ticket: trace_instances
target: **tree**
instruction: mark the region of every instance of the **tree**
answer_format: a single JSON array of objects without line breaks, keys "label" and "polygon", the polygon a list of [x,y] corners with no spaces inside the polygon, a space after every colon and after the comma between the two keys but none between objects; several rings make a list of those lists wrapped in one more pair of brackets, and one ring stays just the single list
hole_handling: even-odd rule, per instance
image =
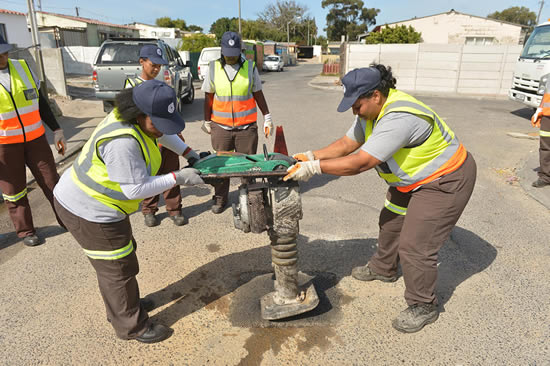
[{"label": "tree", "polygon": [[189,25],[187,28],[188,31],[194,32],[199,31],[197,32],[202,32],[203,30],[203,28],[199,26],[195,25]]},{"label": "tree", "polygon": [[319,36],[316,40],[316,44],[321,45],[322,49],[322,52],[326,52],[328,48],[328,40],[327,38],[323,36]]},{"label": "tree", "polygon": [[267,5],[265,9],[258,14],[258,22],[260,22],[265,26],[264,33],[270,35],[264,38],[276,41],[287,41],[287,25],[289,30],[290,40],[291,41],[304,45],[308,43],[308,25],[310,37],[315,37],[318,31],[315,19],[306,15],[308,7],[293,0],[278,0],[273,4]]},{"label": "tree", "polygon": [[490,18],[513,23],[524,25],[529,27],[528,32],[530,34],[537,22],[537,15],[532,11],[526,7],[523,6],[521,7],[516,6],[505,9],[501,12],[497,11],[488,15],[487,17]]},{"label": "tree", "polygon": [[215,34],[218,41],[221,40],[222,35],[227,31],[231,31],[238,32],[238,18],[231,18],[223,17],[218,19],[211,25],[210,29],[210,33]]},{"label": "tree", "polygon": [[322,0],[322,8],[331,7],[327,16],[327,28],[325,29],[329,40],[339,40],[343,34],[350,40],[355,40],[360,33],[365,33],[370,25],[376,25],[376,17],[380,11],[379,9],[364,7],[364,2],[360,0]]},{"label": "tree", "polygon": [[371,32],[365,40],[365,43],[369,44],[390,43],[394,44],[401,43],[418,43],[422,41],[421,34],[415,30],[412,26],[408,26],[403,25],[394,27],[390,27],[386,25],[386,26],[381,28],[380,32]]},{"label": "tree", "polygon": [[219,42],[212,38],[211,38],[204,34],[194,34],[183,38],[178,47],[179,50],[194,52],[200,52],[203,48],[219,46]]},{"label": "tree", "polygon": [[175,28],[177,28],[183,31],[189,30],[188,29],[186,23],[183,19],[172,19],[169,17],[161,17],[156,19],[156,25],[160,27]]}]

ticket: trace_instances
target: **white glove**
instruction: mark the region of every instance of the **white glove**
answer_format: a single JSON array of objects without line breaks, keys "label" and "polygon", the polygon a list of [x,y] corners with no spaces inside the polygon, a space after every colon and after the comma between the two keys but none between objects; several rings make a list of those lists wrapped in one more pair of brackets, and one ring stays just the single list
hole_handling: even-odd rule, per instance
[{"label": "white glove", "polygon": [[188,149],[184,152],[182,156],[187,160],[189,161],[191,159],[199,160],[200,158],[198,153],[191,148],[189,146]]},{"label": "white glove", "polygon": [[180,170],[172,172],[173,175],[176,181],[176,185],[185,185],[189,186],[190,185],[203,184],[204,182],[200,176],[200,172],[196,169],[192,168],[184,168]]},{"label": "white glove", "polygon": [[205,120],[202,125],[201,128],[202,131],[208,134],[211,134],[211,121],[207,121]]},{"label": "white glove", "polygon": [[315,160],[311,161],[299,162],[291,166],[287,170],[288,174],[282,179],[285,181],[291,179],[299,181],[306,181],[310,179],[313,175],[318,174],[322,174],[320,164],[320,160]]},{"label": "white glove", "polygon": [[60,128],[52,132],[54,132],[54,144],[59,154],[64,155],[66,150],[66,146],[67,142],[64,136],[63,129]]},{"label": "white glove", "polygon": [[298,153],[293,155],[292,157],[297,160],[300,161],[304,162],[305,161],[311,161],[316,160],[312,151],[305,151],[307,152]]},{"label": "white glove", "polygon": [[542,108],[538,107],[535,112],[531,118],[531,123],[533,127],[540,127],[540,121],[539,114],[543,113],[542,112]]},{"label": "white glove", "polygon": [[264,134],[266,138],[267,138],[273,134],[273,123],[271,119],[271,114],[269,113],[264,116]]}]

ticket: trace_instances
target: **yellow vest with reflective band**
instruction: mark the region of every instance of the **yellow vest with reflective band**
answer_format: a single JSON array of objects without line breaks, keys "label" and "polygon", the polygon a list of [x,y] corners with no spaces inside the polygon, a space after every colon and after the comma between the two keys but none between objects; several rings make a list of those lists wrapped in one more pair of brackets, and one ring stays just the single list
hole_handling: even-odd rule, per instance
[{"label": "yellow vest with reflective band", "polygon": [[124,89],[134,87],[139,84],[143,83],[145,80],[138,76],[139,77],[133,78],[127,78],[125,81]]},{"label": "yellow vest with reflective band", "polygon": [[146,135],[138,125],[123,123],[116,117],[119,110],[115,109],[99,124],[83,148],[79,156],[73,164],[72,179],[81,189],[93,198],[106,205],[128,215],[138,210],[141,199],[129,200],[122,191],[119,183],[114,182],[109,179],[106,166],[98,153],[99,145],[118,137],[132,137],[139,143],[147,168],[148,173],[152,176],[156,175],[161,165],[161,155],[156,140]]},{"label": "yellow vest with reflective band", "polygon": [[230,81],[220,60],[210,62],[209,70],[211,83],[215,89],[211,120],[215,122],[224,125],[234,127],[253,123],[257,121],[257,115],[256,102],[252,92],[255,63],[248,60],[245,61],[237,73],[233,81]]},{"label": "yellow vest with reflective band", "polygon": [[0,144],[8,144],[21,143],[27,141],[31,141],[43,135],[45,131],[39,111],[39,92],[26,61],[8,59],[11,86],[11,93],[4,87],[0,85]]},{"label": "yellow vest with reflective band", "polygon": [[466,151],[456,138],[454,133],[438,115],[430,108],[410,95],[394,89],[390,89],[389,95],[378,116],[376,121],[366,120],[366,131],[365,142],[371,136],[377,121],[386,115],[393,112],[409,113],[417,116],[425,120],[432,125],[432,132],[428,139],[419,146],[401,148],[387,161],[375,167],[378,173],[390,186],[395,186],[399,191],[407,192],[419,186],[455,170],[462,165],[466,157]]}]

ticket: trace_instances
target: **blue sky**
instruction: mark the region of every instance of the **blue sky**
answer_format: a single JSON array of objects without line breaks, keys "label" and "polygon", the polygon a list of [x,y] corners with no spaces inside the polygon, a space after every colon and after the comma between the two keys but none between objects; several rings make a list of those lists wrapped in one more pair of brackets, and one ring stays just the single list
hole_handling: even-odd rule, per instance
[{"label": "blue sky", "polygon": [[[156,18],[164,16],[183,19],[189,24],[195,24],[202,27],[207,31],[215,20],[221,17],[238,17],[238,0],[165,0],[161,1],[127,0],[96,0],[92,1],[74,0],[42,0],[42,10],[52,12],[75,15],[75,7],[79,7],[81,16],[119,24],[129,23],[134,21],[153,24]],[[452,0],[417,0],[413,1],[397,0],[376,0],[368,1],[364,0],[365,6],[377,8],[381,10],[377,18],[377,25],[402,20],[445,12],[451,9],[464,13],[481,16],[513,6],[526,6],[537,14],[540,6],[540,0],[507,1],[497,0],[458,1]],[[326,27],[326,15],[328,10],[321,7],[321,0],[295,0],[301,4],[306,5],[309,9],[308,15],[316,18],[321,35],[325,33],[322,29]],[[256,19],[258,13],[275,0],[241,0],[241,14],[243,19]],[[0,8],[27,12],[27,0],[0,0]],[[550,1],[547,1],[540,17],[541,22],[550,18]],[[38,9],[38,0],[35,0],[35,5]]]}]

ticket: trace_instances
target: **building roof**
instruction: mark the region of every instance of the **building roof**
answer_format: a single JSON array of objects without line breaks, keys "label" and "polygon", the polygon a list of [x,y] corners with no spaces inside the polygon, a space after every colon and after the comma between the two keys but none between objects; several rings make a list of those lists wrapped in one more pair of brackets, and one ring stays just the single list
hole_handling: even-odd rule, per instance
[{"label": "building roof", "polygon": [[138,30],[136,27],[111,23],[103,22],[98,20],[87,18],[68,15],[55,13],[45,12],[36,11],[37,14],[42,14],[55,16],[59,17],[76,21],[84,22],[90,24],[103,25],[112,27],[123,28],[134,30]]},{"label": "building roof", "polygon": [[381,27],[387,25],[392,25],[409,21],[437,16],[441,15],[446,14],[454,13],[467,16],[483,19],[497,22],[517,26],[524,28],[528,28],[529,27],[521,24],[509,22],[491,18],[478,16],[459,12],[453,9],[449,10],[451,11],[431,15],[420,17],[416,17],[409,19],[394,22],[390,23],[386,23],[383,25],[377,25],[373,31],[377,31]]},{"label": "building roof", "polygon": [[0,13],[5,14],[15,15],[26,16],[26,14],[25,13],[9,10],[4,9],[0,9]]}]

